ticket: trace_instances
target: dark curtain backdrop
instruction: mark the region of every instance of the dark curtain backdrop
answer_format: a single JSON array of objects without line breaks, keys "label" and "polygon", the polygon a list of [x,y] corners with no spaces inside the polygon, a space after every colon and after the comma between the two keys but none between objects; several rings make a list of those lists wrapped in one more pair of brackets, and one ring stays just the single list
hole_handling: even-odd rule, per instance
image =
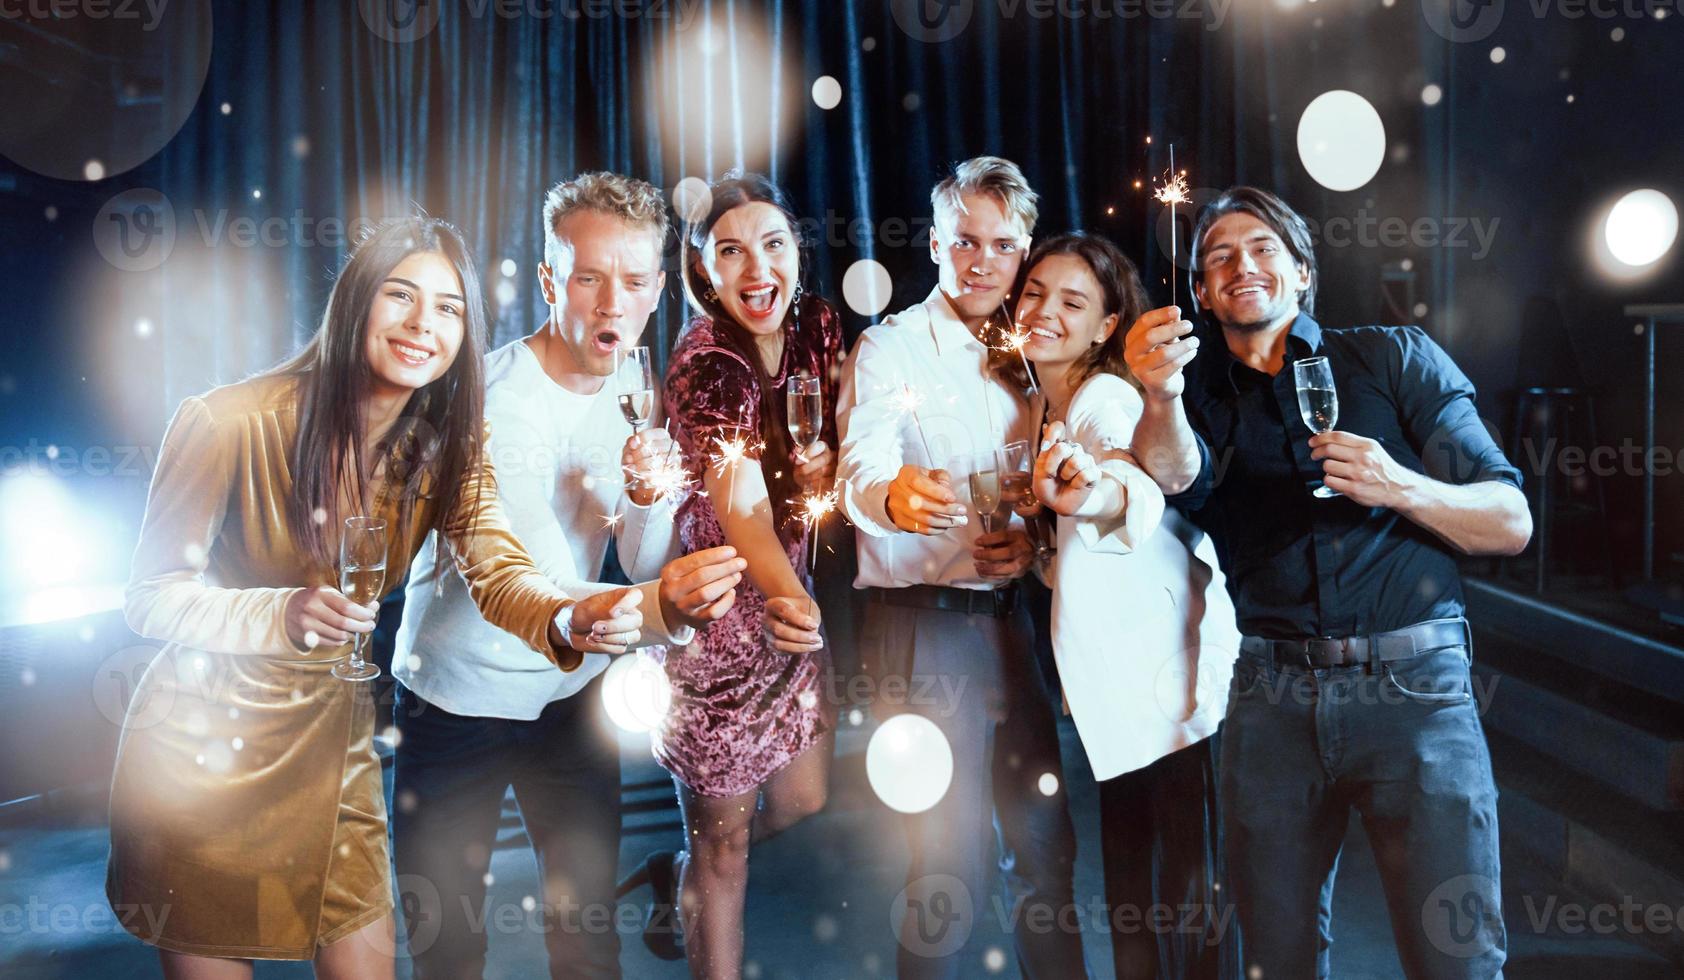
[{"label": "dark curtain backdrop", "polygon": [[[1586,383],[1603,391],[1604,442],[1640,434],[1641,339],[1620,311],[1627,302],[1681,302],[1679,248],[1642,281],[1610,282],[1589,263],[1584,244],[1613,193],[1653,185],[1684,201],[1684,97],[1673,66],[1684,20],[1536,18],[1516,3],[1490,36],[1455,44],[1430,30],[1421,0],[1344,4],[1288,0],[1175,0],[1168,18],[1108,0],[954,0],[936,33],[918,24],[914,0],[618,0],[425,0],[419,30],[392,28],[408,0],[180,0],[170,9],[211,11],[209,71],[181,130],[138,168],[87,183],[0,165],[0,287],[14,299],[0,343],[0,394],[6,443],[154,444],[179,398],[272,364],[311,333],[346,247],[338,226],[422,208],[462,225],[481,259],[499,343],[533,330],[545,317],[535,280],[543,189],[586,168],[620,169],[666,188],[746,165],[784,184],[813,233],[812,283],[838,301],[843,272],[862,257],[883,262],[894,284],[888,312],[923,298],[934,278],[924,242],[930,185],[955,160],[990,151],[1019,161],[1042,196],[1041,235],[1077,228],[1107,233],[1141,264],[1154,298],[1168,300],[1168,220],[1147,195],[1172,140],[1198,199],[1238,181],[1273,187],[1312,219],[1429,219],[1441,235],[1458,219],[1496,224],[1489,252],[1426,243],[1319,245],[1324,323],[1420,322],[1449,349],[1481,388],[1481,411],[1506,435],[1517,385]],[[1349,193],[1328,192],[1309,178],[1296,153],[1296,122],[1310,100],[1333,88],[1360,92],[1386,124],[1387,160],[1369,184]],[[176,249],[158,269],[127,271],[94,253],[100,207],[127,189],[161,189],[174,212]],[[1684,338],[1663,337],[1662,446],[1684,447],[1673,372]],[[1617,553],[1636,554],[1635,473],[1609,481]],[[647,342],[664,356],[684,318],[673,278]],[[38,49],[21,97],[55,85],[64,54]],[[0,22],[0,69],[40,39],[10,20]],[[841,103],[826,111],[809,94],[821,75],[840,83]],[[1684,484],[1670,471],[1662,481],[1663,515],[1684,506]],[[120,96],[121,111],[146,127],[147,100]],[[1437,105],[1421,98],[1427,83],[1443,90]]]},{"label": "dark curtain backdrop", "polygon": [[[921,299],[933,280],[925,243],[930,184],[955,160],[990,151],[1018,160],[1042,195],[1041,234],[1084,227],[1112,234],[1142,265],[1167,301],[1166,229],[1146,194],[1172,140],[1194,187],[1219,187],[1241,178],[1285,189],[1309,212],[1325,203],[1295,163],[1292,125],[1307,100],[1330,86],[1352,87],[1381,103],[1405,93],[1369,55],[1303,49],[1302,28],[1231,10],[1221,33],[1196,20],[1034,18],[1026,8],[977,3],[960,35],[934,44],[908,35],[889,2],[812,3],[694,0],[665,17],[569,18],[498,14],[467,1],[441,4],[437,24],[414,41],[390,41],[369,25],[383,2],[218,4],[210,71],[200,109],[157,161],[157,179],[185,230],[166,269],[168,309],[161,310],[166,381],[152,405],[160,414],[182,396],[272,362],[312,331],[343,248],[318,231],[324,218],[352,222],[421,208],[461,224],[484,264],[499,343],[531,330],[545,317],[533,272],[542,250],[541,199],[547,185],[585,169],[607,168],[646,178],[669,192],[682,177],[716,178],[732,167],[760,170],[786,186],[814,233],[813,272],[820,291],[838,300],[842,272],[857,258],[876,258],[891,271],[894,290],[889,312]],[[215,243],[216,219],[290,219],[301,211],[306,221],[283,248],[231,248]],[[682,321],[675,280],[647,342],[664,353]],[[1382,175],[1382,183],[1416,209],[1426,180],[1413,170]],[[819,109],[809,91],[821,74],[838,79],[844,96],[835,109]],[[1407,111],[1396,139],[1415,145],[1418,112]],[[1397,17],[1414,59],[1416,20]],[[502,260],[512,259],[515,276],[497,298]]]}]

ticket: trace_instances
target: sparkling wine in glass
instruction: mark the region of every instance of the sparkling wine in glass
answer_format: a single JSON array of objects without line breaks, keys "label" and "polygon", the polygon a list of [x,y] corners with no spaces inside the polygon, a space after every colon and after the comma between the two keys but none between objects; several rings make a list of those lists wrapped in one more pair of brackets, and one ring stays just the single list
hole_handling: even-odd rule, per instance
[{"label": "sparkling wine in glass", "polygon": [[[385,583],[387,546],[386,533],[387,525],[384,519],[359,516],[346,519],[341,544],[340,573],[340,591],[353,602],[363,605],[371,605],[378,601]],[[331,672],[337,678],[350,681],[369,681],[381,675],[379,666],[362,659],[362,648],[367,634],[358,632],[353,635],[353,651],[350,657],[334,665]]]},{"label": "sparkling wine in glass", "polygon": [[978,514],[984,533],[992,533],[999,528],[996,522],[1002,501],[1001,482],[994,450],[975,454],[969,478],[971,501]]},{"label": "sparkling wine in glass", "polygon": [[[1033,508],[1037,504],[1032,485],[1032,473],[1035,457],[1028,440],[1017,440],[1006,444],[1000,451],[1002,499],[1005,505],[1015,512],[1022,513]],[[1025,529],[1038,562],[1045,561],[1053,549],[1044,534],[1045,527],[1039,517],[1026,515],[1024,519]]]},{"label": "sparkling wine in glass", "polygon": [[[1298,400],[1302,419],[1313,432],[1320,433],[1334,430],[1338,416],[1338,397],[1329,361],[1326,357],[1315,357],[1296,361],[1293,366]],[[1338,492],[1319,482],[1312,492],[1318,499],[1340,496]]]},{"label": "sparkling wine in glass", "polygon": [[819,378],[806,373],[789,378],[786,391],[787,425],[796,448],[806,447],[819,440],[822,429],[823,404]]},{"label": "sparkling wine in glass", "polygon": [[636,433],[651,420],[654,404],[653,380],[649,347],[637,347],[624,350],[616,372],[618,403],[623,415]]}]

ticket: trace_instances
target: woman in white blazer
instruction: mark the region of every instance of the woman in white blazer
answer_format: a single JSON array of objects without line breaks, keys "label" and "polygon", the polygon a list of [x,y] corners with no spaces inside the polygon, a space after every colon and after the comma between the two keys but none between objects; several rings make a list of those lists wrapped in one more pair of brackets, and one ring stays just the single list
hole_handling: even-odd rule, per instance
[{"label": "woman in white blazer", "polygon": [[1239,643],[1235,614],[1210,540],[1165,503],[1158,487],[1137,465],[1128,448],[1144,403],[1128,378],[1122,351],[1127,326],[1147,307],[1135,266],[1108,241],[1090,235],[1065,235],[1039,245],[1031,256],[1015,319],[1030,335],[1022,350],[1036,372],[1045,427],[1034,473],[1035,495],[1046,510],[1030,519],[1056,525],[1056,552],[1041,572],[1053,589],[1050,631],[1064,696],[1100,788],[1104,872],[1118,978],[1237,978],[1237,939],[1220,900],[1213,739],[1225,712],[1229,682]]}]

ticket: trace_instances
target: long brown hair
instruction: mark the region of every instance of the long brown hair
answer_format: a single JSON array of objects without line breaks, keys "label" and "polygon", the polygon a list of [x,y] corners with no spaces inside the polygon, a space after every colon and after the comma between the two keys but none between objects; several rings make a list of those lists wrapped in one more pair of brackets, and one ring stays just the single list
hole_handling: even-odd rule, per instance
[{"label": "long brown hair", "polygon": [[[1023,283],[1042,260],[1055,255],[1069,255],[1083,260],[1099,285],[1102,314],[1116,316],[1118,322],[1104,342],[1090,347],[1070,366],[1072,391],[1097,373],[1112,373],[1136,385],[1123,355],[1129,326],[1147,309],[1145,292],[1135,265],[1109,239],[1086,233],[1069,233],[1036,244],[1023,268],[1017,303],[1022,304]],[[1021,358],[1002,344],[990,344],[990,368],[1023,388],[1029,383]]]},{"label": "long brown hair", "polygon": [[400,495],[400,526],[407,528],[422,495],[437,501],[428,529],[442,531],[470,475],[482,463],[487,319],[478,270],[460,231],[448,222],[430,217],[411,217],[382,223],[354,247],[335,283],[317,333],[301,351],[264,374],[295,378],[298,386],[298,429],[292,460],[294,483],[287,505],[287,523],[304,553],[332,565],[340,499],[343,480],[350,478],[352,495],[364,511],[371,509],[370,474],[363,472],[366,397],[372,386],[372,372],[365,352],[367,320],[381,285],[400,262],[418,251],[444,255],[461,281],[464,296],[463,339],[452,364],[444,374],[411,395],[396,423],[376,448],[387,455],[387,478]]},{"label": "long brown hair", "polygon": [[[816,321],[822,314],[820,301],[803,302],[803,282],[808,268],[806,243],[802,241],[798,221],[785,193],[765,176],[751,173],[738,176],[729,176],[711,185],[711,205],[705,217],[688,225],[685,241],[687,254],[681,264],[681,281],[690,303],[713,322],[721,339],[752,366],[755,373],[761,430],[758,434],[765,448],[764,455],[778,462],[779,469],[766,475],[769,491],[781,491],[787,496],[794,492],[793,476],[789,472],[794,449],[787,428],[777,422],[779,393],[772,382],[777,371],[767,372],[759,354],[754,334],[735,321],[716,297],[701,265],[701,257],[712,229],[726,213],[737,207],[754,203],[767,203],[784,215],[798,250],[799,263],[796,295],[781,327],[788,345],[792,331],[804,328],[818,329]],[[789,479],[775,478],[775,472],[784,472]]]}]

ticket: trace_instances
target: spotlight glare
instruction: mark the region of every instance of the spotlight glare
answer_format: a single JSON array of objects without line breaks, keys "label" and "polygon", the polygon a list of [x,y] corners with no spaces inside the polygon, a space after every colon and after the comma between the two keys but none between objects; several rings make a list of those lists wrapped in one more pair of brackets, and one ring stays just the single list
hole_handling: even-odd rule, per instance
[{"label": "spotlight glare", "polygon": [[1634,268],[1648,266],[1659,260],[1673,246],[1678,230],[1678,212],[1672,200],[1659,190],[1646,188],[1633,191],[1620,198],[1610,211],[1604,223],[1604,239],[1609,251],[1617,261]]}]

